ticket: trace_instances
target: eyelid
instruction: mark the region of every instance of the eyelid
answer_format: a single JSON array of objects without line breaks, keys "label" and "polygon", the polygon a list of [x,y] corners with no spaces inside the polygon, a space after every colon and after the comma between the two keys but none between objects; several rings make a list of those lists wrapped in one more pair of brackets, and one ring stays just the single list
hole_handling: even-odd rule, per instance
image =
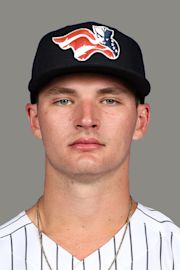
[{"label": "eyelid", "polygon": [[63,100],[66,100],[71,102],[72,105],[74,103],[72,99],[68,98],[63,97],[65,98],[60,98],[56,99],[53,103],[58,104],[58,103],[63,106],[64,105],[71,105],[69,104],[63,104],[59,103]]},{"label": "eyelid", "polygon": [[111,97],[108,97],[104,98],[100,101],[102,102],[107,100],[111,100],[115,102],[116,103],[120,103],[120,102],[117,98]]}]

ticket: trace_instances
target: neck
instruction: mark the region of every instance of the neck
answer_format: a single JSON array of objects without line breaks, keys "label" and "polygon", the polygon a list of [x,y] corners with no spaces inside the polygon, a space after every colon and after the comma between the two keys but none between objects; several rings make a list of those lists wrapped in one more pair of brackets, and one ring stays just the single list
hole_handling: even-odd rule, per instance
[{"label": "neck", "polygon": [[[68,250],[79,258],[83,258],[98,247],[102,245],[112,237],[126,222],[128,216],[130,204],[130,198],[128,180],[128,175],[116,173],[107,175],[98,179],[84,179],[87,181],[78,181],[74,179],[65,177],[62,174],[61,177],[55,173],[51,171],[51,175],[48,170],[46,176],[44,193],[39,202],[39,209],[41,218],[40,229],[52,239]],[[33,222],[37,225],[36,218],[36,204],[34,207],[27,211],[27,213]],[[132,209],[131,214],[136,209],[136,205],[135,201],[132,205]],[[67,239],[72,239],[70,244]],[[95,234],[97,238],[93,238]]]},{"label": "neck", "polygon": [[63,175],[59,176],[55,171],[49,170],[47,167],[46,174],[44,194],[40,202],[40,207],[42,214],[43,223],[52,231],[59,231],[60,228],[65,227],[71,229],[71,223],[73,228],[85,228],[88,230],[93,229],[93,225],[96,227],[112,226],[112,224],[117,224],[117,227],[123,223],[127,214],[129,207],[129,202],[130,194],[129,196],[128,174],[123,172],[123,176],[117,172],[109,173],[109,175],[94,178],[86,176],[86,179],[78,179],[67,177]]}]

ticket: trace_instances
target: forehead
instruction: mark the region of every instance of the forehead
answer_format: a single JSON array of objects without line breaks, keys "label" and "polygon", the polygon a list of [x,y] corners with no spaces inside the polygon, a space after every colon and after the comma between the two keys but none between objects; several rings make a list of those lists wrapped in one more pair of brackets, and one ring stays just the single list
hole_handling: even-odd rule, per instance
[{"label": "forehead", "polygon": [[57,77],[50,81],[41,91],[41,93],[46,93],[53,92],[52,89],[57,88],[65,88],[75,90],[76,92],[80,92],[82,90],[84,94],[88,93],[89,92],[95,92],[101,89],[112,89],[110,88],[115,89],[119,91],[119,93],[126,93],[133,94],[134,96],[132,89],[122,80],[116,77],[109,75],[98,74],[92,73],[79,73],[75,74],[70,74]]}]

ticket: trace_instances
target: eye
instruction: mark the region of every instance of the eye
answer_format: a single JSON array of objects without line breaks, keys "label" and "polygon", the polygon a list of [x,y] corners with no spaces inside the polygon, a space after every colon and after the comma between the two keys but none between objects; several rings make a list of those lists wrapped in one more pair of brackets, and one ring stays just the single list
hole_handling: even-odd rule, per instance
[{"label": "eye", "polygon": [[55,102],[55,104],[66,106],[64,105],[71,105],[73,102],[69,99],[64,99],[66,98],[62,99],[61,99]]},{"label": "eye", "polygon": [[116,100],[111,98],[107,99],[106,99],[102,101],[103,104],[114,105],[118,103],[120,103]]}]

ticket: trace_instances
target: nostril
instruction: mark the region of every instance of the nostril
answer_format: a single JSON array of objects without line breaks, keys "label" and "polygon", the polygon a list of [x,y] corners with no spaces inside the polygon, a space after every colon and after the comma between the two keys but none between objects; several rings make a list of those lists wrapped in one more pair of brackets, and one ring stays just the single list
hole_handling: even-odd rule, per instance
[{"label": "nostril", "polygon": [[[96,128],[98,126],[95,124],[91,125],[88,125],[88,127]],[[86,126],[84,125],[77,124],[76,127],[81,128]]]}]

